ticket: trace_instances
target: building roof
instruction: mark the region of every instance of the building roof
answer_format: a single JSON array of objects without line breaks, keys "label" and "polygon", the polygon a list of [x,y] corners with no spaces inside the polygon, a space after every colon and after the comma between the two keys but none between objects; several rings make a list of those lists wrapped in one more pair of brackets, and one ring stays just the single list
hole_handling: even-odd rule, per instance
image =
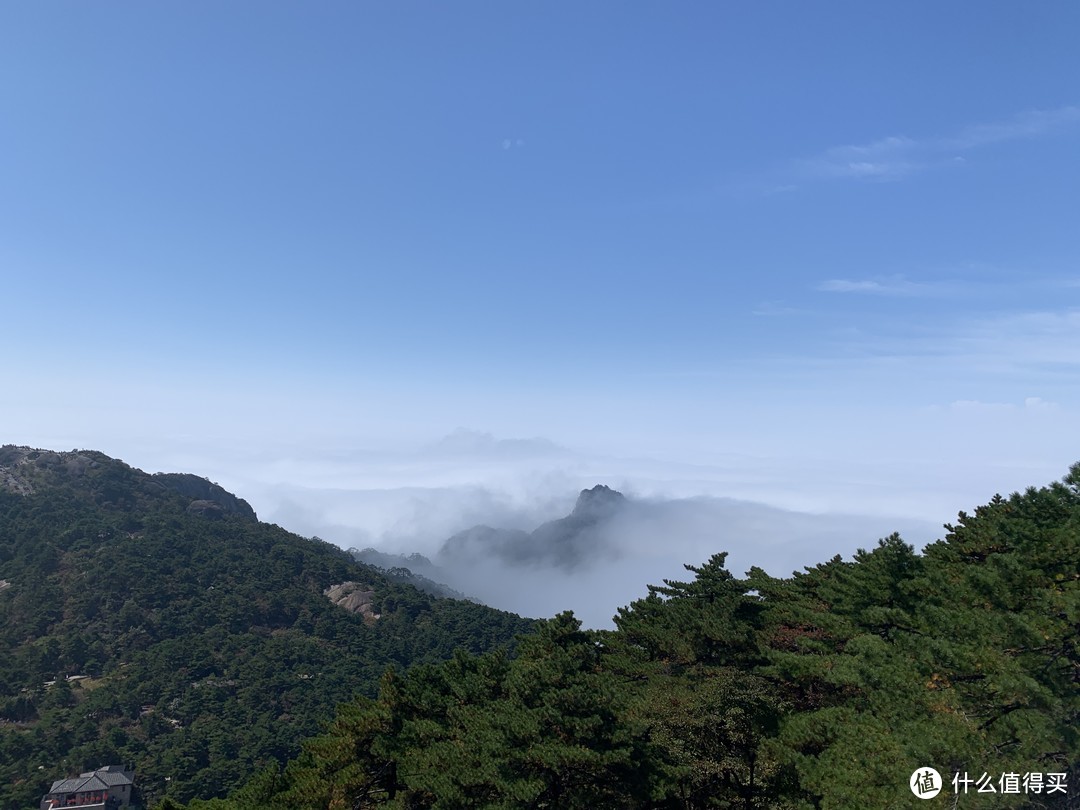
[{"label": "building roof", "polygon": [[76,793],[97,790],[106,790],[110,787],[128,785],[133,784],[134,771],[120,765],[109,765],[94,771],[84,772],[78,777],[54,781],[48,793]]},{"label": "building roof", "polygon": [[117,765],[112,765],[103,766],[96,771],[98,773],[105,772],[120,773],[124,773],[131,775],[134,773],[133,766],[125,765]]},{"label": "building roof", "polygon": [[134,783],[131,775],[120,772],[110,772],[102,770],[95,773],[95,776],[109,786],[114,786]]},{"label": "building roof", "polygon": [[83,776],[58,781],[53,783],[50,793],[78,793],[97,790],[107,790],[109,785],[96,775],[92,774],[89,776]]}]

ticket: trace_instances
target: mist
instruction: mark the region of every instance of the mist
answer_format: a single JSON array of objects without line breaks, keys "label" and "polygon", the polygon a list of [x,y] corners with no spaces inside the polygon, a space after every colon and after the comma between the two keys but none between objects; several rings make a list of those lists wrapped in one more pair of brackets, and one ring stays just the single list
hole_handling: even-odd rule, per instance
[{"label": "mist", "polygon": [[[433,561],[437,569],[418,572],[487,604],[523,615],[545,617],[570,609],[589,627],[610,627],[618,608],[647,595],[647,585],[693,577],[684,565],[700,565],[718,552],[728,552],[727,567],[738,577],[755,565],[778,577],[875,544],[879,539],[897,531],[918,549],[942,535],[942,523],[955,516],[955,509],[930,518],[924,501],[922,512],[906,516],[905,493],[897,492],[894,511],[875,493],[881,486],[873,476],[839,475],[815,479],[792,465],[772,466],[760,458],[732,456],[712,465],[623,458],[581,453],[542,439],[507,441],[468,431],[457,431],[449,437],[398,453],[322,455],[317,461],[281,461],[280,467],[293,473],[293,481],[267,481],[266,469],[243,486],[262,518],[306,536],[317,536],[345,548],[372,548],[394,555],[422,554]],[[441,554],[448,538],[477,526],[526,532],[570,514],[581,491],[603,483],[627,496],[627,505],[590,531],[572,565],[545,557],[509,562],[479,544],[456,555]],[[866,513],[833,508],[842,501],[865,504]]]},{"label": "mist", "polygon": [[[755,565],[779,577],[874,544],[895,531],[918,550],[943,535],[943,525],[998,493],[1060,477],[1067,466],[986,463],[976,469],[962,454],[931,464],[905,458],[861,458],[839,446],[832,457],[793,451],[785,456],[745,452],[699,452],[690,463],[683,457],[628,456],[541,438],[501,439],[480,431],[458,430],[450,434],[412,441],[265,442],[204,447],[192,441],[166,452],[154,451],[152,470],[197,472],[249,501],[262,519],[307,537],[316,536],[345,548],[369,548],[396,555],[419,553],[437,562],[438,571],[421,573],[489,605],[537,618],[570,609],[590,627],[609,627],[618,608],[647,595],[647,585],[693,577],[683,566],[704,564],[715,552],[728,552],[727,567],[738,577]],[[570,513],[580,491],[603,483],[625,494],[633,506],[604,525],[591,539],[589,552],[573,567],[536,561],[513,565],[480,551],[462,559],[438,558],[447,538],[478,525],[528,532]],[[143,449],[129,458],[137,464]]]},{"label": "mist", "polygon": [[[630,443],[639,455],[619,454],[613,445],[586,445],[566,436],[505,439],[470,430],[380,439],[353,436],[223,433],[195,429],[181,438],[149,438],[134,431],[105,437],[27,435],[22,441],[39,447],[100,449],[150,472],[190,472],[207,477],[248,501],[262,519],[307,537],[317,536],[346,549],[372,547],[391,554],[419,553],[434,559],[449,537],[478,525],[529,532],[570,512],[580,491],[603,483],[625,494],[635,506],[596,536],[595,550],[573,567],[541,564],[509,565],[481,553],[460,561],[441,560],[438,581],[496,607],[531,616],[548,616],[570,608],[590,626],[607,627],[618,608],[646,595],[648,584],[690,577],[683,565],[700,565],[716,552],[728,551],[728,568],[739,577],[754,565],[779,576],[867,547],[895,531],[918,549],[943,535],[942,525],[994,496],[1059,478],[1073,459],[1067,446],[1037,461],[982,439],[987,434],[1014,436],[1007,427],[1029,424],[1027,409],[999,409],[964,418],[972,445],[955,421],[955,409],[925,414],[950,426],[949,433],[928,432],[899,454],[900,437],[885,431],[873,450],[860,434],[826,454],[793,442],[783,452],[720,451],[708,448],[652,455]],[[965,441],[931,463],[919,448],[936,435],[942,448]],[[1050,412],[1045,428],[1057,431],[1062,415]]]},{"label": "mist", "polygon": [[589,627],[609,627],[618,608],[647,595],[647,584],[660,584],[666,579],[683,581],[694,578],[684,565],[699,565],[718,552],[728,552],[727,568],[740,577],[755,565],[775,576],[786,576],[839,554],[848,557],[858,549],[874,547],[877,540],[895,531],[919,548],[941,535],[934,525],[923,521],[852,515],[813,515],[727,498],[699,497],[668,500],[657,499],[629,500],[625,507],[581,536],[582,550],[567,563],[565,558],[532,558],[514,562],[496,554],[486,553],[480,543],[463,547],[456,555],[438,554],[435,559],[448,585],[493,606],[527,616],[547,617],[569,608]]}]

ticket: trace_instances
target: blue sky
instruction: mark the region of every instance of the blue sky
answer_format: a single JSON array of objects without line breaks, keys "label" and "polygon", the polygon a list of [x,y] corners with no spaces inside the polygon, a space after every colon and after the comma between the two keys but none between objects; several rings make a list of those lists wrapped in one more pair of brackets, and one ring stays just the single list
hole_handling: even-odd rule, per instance
[{"label": "blue sky", "polygon": [[[1073,3],[444,3],[258,2],[3,3],[0,7],[0,270],[4,305],[0,346],[9,382],[0,393],[0,440],[56,447],[93,447],[154,470],[178,463],[236,486],[253,483],[273,455],[275,482],[305,483],[305,459],[422,447],[461,426],[505,438],[540,436],[602,459],[639,458],[733,470],[747,458],[776,472],[754,498],[821,510],[860,511],[868,480],[879,490],[873,508],[903,512],[946,518],[1001,491],[1058,478],[1080,455],[1078,438],[1080,105],[1079,7]],[[725,495],[727,476],[703,476],[697,491]],[[633,484],[635,465],[605,467]]]}]

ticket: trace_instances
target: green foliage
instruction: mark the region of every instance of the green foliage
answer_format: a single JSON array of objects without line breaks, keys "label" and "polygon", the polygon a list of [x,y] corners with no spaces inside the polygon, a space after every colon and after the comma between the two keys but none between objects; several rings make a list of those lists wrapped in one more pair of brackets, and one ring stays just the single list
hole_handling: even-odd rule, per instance
[{"label": "green foliage", "polygon": [[[626,722],[627,696],[618,688],[618,679],[600,665],[601,652],[595,634],[584,632],[572,615],[564,614],[541,625],[536,635],[524,639],[514,660],[496,652],[479,657],[460,653],[444,664],[416,667],[403,676],[387,675],[377,701],[360,699],[342,707],[326,733],[308,742],[303,756],[290,764],[277,784],[279,794],[257,794],[264,807],[336,808],[395,807],[405,808],[514,807],[584,808],[645,806],[639,797],[651,794],[649,760],[643,726]],[[233,808],[248,807],[252,795],[235,795]],[[264,776],[263,787],[273,782]]]},{"label": "green foliage", "polygon": [[[35,489],[29,496],[0,491],[0,577],[11,584],[0,591],[0,809],[17,810],[36,805],[52,780],[111,762],[135,762],[139,780],[153,801],[167,794],[179,802],[224,795],[269,765],[276,766],[299,753],[299,740],[316,734],[338,705],[360,694],[374,696],[386,667],[445,660],[458,648],[478,653],[499,647],[530,626],[528,621],[474,604],[430,597],[407,585],[392,583],[330,544],[305,539],[239,515],[215,520],[186,511],[190,501],[151,477],[99,454],[83,453],[97,465],[73,475],[56,454],[40,454],[49,465],[25,464],[18,471]],[[375,589],[381,619],[372,621],[331,604],[322,591],[331,584],[360,580]]]}]

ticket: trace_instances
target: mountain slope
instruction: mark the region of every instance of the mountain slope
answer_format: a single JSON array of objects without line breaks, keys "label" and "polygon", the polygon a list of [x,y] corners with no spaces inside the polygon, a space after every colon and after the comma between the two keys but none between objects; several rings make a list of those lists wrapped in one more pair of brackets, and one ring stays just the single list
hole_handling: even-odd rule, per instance
[{"label": "mountain slope", "polygon": [[[505,644],[531,624],[515,616],[465,602],[434,598],[354,561],[342,550],[257,521],[248,504],[197,476],[150,475],[94,451],[55,453],[8,446],[0,448],[0,771],[0,809],[17,810],[36,804],[51,779],[113,762],[135,762],[141,786],[153,797],[165,791],[182,800],[223,794],[254,768],[294,755],[300,738],[315,732],[337,704],[357,694],[373,694],[386,667],[441,660],[460,647],[477,653]],[[366,611],[353,613],[329,601],[327,589],[348,581],[372,592]]]}]

